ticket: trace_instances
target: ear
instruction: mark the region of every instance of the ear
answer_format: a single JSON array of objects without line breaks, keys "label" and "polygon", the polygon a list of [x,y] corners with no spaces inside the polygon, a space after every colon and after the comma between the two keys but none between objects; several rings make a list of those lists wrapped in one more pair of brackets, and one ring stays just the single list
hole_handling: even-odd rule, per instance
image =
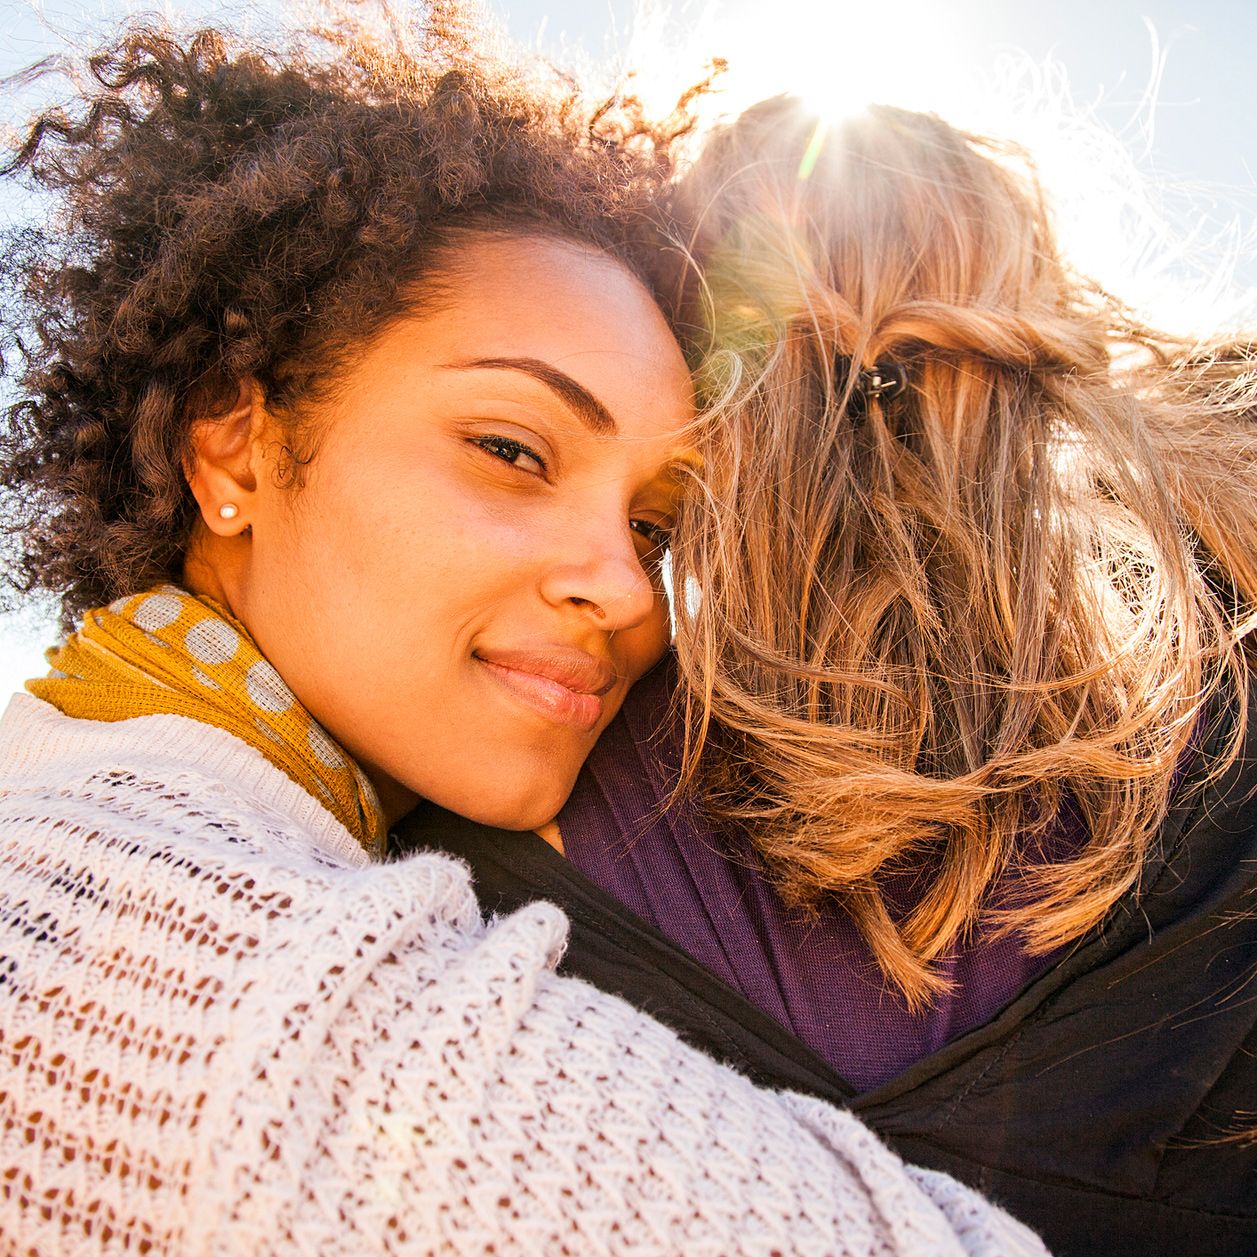
[{"label": "ear", "polygon": [[266,417],[260,389],[254,380],[247,378],[241,382],[236,400],[227,413],[194,422],[190,434],[191,447],[185,472],[190,489],[199,506],[202,520],[213,533],[225,537],[237,536],[251,527],[251,509],[256,499],[261,442]]}]

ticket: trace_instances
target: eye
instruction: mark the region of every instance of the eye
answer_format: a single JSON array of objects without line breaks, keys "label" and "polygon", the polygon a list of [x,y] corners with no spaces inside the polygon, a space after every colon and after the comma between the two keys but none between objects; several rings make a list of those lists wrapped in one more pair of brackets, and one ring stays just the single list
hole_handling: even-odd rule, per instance
[{"label": "eye", "polygon": [[660,564],[670,548],[672,530],[670,524],[646,519],[636,518],[629,521],[630,529],[636,534],[638,552],[644,563]]},{"label": "eye", "polygon": [[545,461],[537,452],[522,442],[509,437],[491,435],[474,439],[473,443],[491,456],[532,475],[545,476],[547,469]]}]

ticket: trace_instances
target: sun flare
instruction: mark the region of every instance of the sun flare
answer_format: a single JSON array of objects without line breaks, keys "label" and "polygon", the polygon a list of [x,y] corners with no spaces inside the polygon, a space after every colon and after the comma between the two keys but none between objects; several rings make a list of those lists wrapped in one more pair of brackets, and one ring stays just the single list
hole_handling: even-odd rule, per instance
[{"label": "sun flare", "polygon": [[[681,6],[647,0],[639,10],[623,64],[634,68],[633,88],[649,107],[665,112],[716,58],[728,64],[699,110],[706,125],[730,119],[755,102],[782,93],[798,96],[819,115],[814,161],[833,127],[874,102],[935,113],[963,129],[1021,145],[1030,156],[1055,211],[1059,240],[1070,263],[1124,298],[1152,322],[1188,335],[1230,318],[1224,241],[1185,239],[1175,221],[1174,186],[1142,169],[1128,141],[1097,121],[1097,101],[1075,102],[1062,64],[1036,60],[1012,46],[994,57],[974,35],[980,6],[895,0],[879,6],[860,0],[710,0]],[[1147,49],[1147,88],[1132,110],[1128,131],[1142,133],[1154,117],[1160,61],[1154,36]]]}]

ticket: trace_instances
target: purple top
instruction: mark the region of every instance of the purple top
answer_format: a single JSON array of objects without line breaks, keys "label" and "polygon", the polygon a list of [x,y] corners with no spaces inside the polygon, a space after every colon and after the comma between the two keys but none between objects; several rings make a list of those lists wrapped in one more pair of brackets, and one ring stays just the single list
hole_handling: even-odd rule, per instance
[{"label": "purple top", "polygon": [[[789,909],[757,869],[746,837],[719,834],[688,806],[661,811],[679,758],[677,741],[664,731],[672,670],[661,666],[634,688],[621,714],[603,734],[558,820],[568,859],[582,872],[805,1042],[858,1091],[872,1090],[952,1040],[989,1020],[1056,960],[1056,954],[1028,957],[1015,937],[977,938],[957,950],[940,966],[956,985],[927,1011],[914,1014],[884,980],[860,933],[844,910],[830,905],[813,918]],[[911,883],[907,881],[890,896],[911,904]]]}]

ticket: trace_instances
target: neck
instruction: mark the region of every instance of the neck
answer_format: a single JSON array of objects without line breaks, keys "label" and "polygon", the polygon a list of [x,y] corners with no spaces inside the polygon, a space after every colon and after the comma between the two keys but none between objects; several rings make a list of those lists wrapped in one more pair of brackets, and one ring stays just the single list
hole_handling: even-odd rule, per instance
[{"label": "neck", "polygon": [[416,793],[392,778],[359,761],[359,765],[375,789],[384,817],[386,826],[390,827],[412,810],[420,801],[420,796]]},{"label": "neck", "polygon": [[563,841],[557,819],[536,828],[535,832],[550,846],[561,855],[565,854]]},{"label": "neck", "polygon": [[230,591],[240,588],[240,574],[246,543],[242,537],[222,538],[210,531],[199,517],[193,528],[184,560],[181,582],[183,588],[194,595],[208,597],[226,609],[235,617],[243,621],[237,599],[233,598]]}]

